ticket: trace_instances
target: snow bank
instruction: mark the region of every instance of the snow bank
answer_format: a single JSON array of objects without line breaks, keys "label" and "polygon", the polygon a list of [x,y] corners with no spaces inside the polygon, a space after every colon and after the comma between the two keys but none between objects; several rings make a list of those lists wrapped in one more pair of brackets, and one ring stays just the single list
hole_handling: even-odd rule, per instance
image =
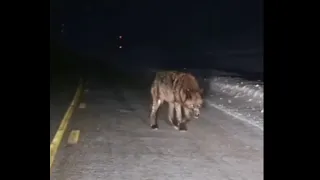
[{"label": "snow bank", "polygon": [[207,95],[206,100],[207,104],[221,110],[237,119],[244,121],[247,123],[259,128],[259,129],[263,130],[263,93],[264,95],[263,86],[263,82],[259,81],[249,81],[242,78],[230,76],[231,75],[216,75],[209,79],[209,95]]},{"label": "snow bank", "polygon": [[254,81],[256,82],[245,80],[240,78],[224,77],[214,77],[210,82],[210,89],[216,91],[220,91],[236,97],[246,97],[257,101],[262,103],[264,94],[263,89],[263,83],[260,81]]}]

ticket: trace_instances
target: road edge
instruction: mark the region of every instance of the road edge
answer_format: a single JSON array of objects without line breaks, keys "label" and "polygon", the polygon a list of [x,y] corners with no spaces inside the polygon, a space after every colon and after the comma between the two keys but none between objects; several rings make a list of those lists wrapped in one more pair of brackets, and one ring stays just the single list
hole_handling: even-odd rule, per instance
[{"label": "road edge", "polygon": [[81,79],[80,78],[79,83],[77,89],[72,101],[64,115],[64,116],[62,119],[58,129],[55,135],[50,144],[50,174],[51,172],[52,166],[55,159],[56,154],[61,142],[63,138],[63,136],[66,130],[71,117],[75,109],[79,102],[80,96],[83,90],[83,80]]}]

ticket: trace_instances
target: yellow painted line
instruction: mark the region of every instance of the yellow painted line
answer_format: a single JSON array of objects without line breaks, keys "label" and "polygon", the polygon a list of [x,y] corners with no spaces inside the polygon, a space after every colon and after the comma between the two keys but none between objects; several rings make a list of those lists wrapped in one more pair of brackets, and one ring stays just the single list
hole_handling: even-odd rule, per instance
[{"label": "yellow painted line", "polygon": [[70,134],[69,133],[68,144],[77,144],[79,139],[80,134],[80,130],[72,130]]},{"label": "yellow painted line", "polygon": [[83,82],[81,78],[79,84],[79,85],[71,103],[68,108],[63,118],[55,135],[50,145],[50,173],[55,157],[56,154],[64,134],[64,132],[65,132],[70,119],[73,112],[79,101],[80,96],[83,89]]}]

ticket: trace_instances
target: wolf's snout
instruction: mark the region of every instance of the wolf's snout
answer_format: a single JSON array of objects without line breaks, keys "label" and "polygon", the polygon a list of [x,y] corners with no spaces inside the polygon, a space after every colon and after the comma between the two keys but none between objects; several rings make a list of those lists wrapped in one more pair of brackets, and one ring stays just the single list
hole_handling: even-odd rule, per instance
[{"label": "wolf's snout", "polygon": [[195,111],[194,114],[194,118],[197,119],[199,118],[200,114],[200,112],[199,111]]}]

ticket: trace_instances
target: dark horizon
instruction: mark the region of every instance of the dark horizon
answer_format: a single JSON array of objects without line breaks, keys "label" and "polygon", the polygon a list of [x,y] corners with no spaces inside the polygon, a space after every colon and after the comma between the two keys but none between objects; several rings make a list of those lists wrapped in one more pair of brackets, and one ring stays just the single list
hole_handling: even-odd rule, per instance
[{"label": "dark horizon", "polygon": [[[68,52],[67,54],[75,61],[82,59],[82,64],[89,64],[94,63],[109,65],[114,64],[159,67],[218,68],[257,73],[262,73],[263,66],[262,1],[247,0],[239,2],[234,0],[220,1],[210,1],[191,3],[185,2],[145,1],[95,1],[91,2],[67,0],[68,1],[51,0],[50,23],[50,44],[54,47],[50,54],[54,54],[58,51]],[[117,39],[119,35],[123,36],[122,40]],[[122,49],[117,48],[122,45]]]}]

